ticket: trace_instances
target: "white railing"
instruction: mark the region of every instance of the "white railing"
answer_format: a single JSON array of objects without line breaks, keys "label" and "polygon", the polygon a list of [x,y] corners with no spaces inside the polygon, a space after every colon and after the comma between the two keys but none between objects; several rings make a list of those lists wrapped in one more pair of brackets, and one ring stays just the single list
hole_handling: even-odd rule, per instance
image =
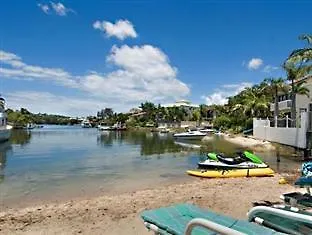
[{"label": "white railing", "polygon": [[[292,105],[292,100],[286,100],[278,102],[278,108],[279,110],[283,110],[290,109]],[[275,103],[271,103],[270,106],[270,111],[274,111]]]},{"label": "white railing", "polygon": [[308,128],[308,122],[309,120],[307,112],[302,112],[300,120],[292,120],[286,116],[286,118],[282,119],[275,119],[271,120],[269,119],[264,119],[260,120],[255,118],[253,120],[253,133],[254,137],[261,139],[279,143],[297,147],[302,148],[306,148],[306,135]]}]

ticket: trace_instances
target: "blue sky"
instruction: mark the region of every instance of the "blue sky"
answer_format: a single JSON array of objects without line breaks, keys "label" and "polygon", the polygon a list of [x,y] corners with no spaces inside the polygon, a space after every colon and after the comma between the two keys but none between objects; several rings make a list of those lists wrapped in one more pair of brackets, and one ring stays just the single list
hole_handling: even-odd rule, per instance
[{"label": "blue sky", "polygon": [[304,12],[312,8],[311,1],[222,1],[60,1],[34,1],[2,0],[0,11],[0,92],[6,97],[8,106],[12,108],[25,107],[34,112],[60,113],[73,116],[91,114],[104,107],[111,107],[116,111],[126,111],[146,100],[163,104],[173,102],[178,99],[187,99],[195,103],[220,104],[226,102],[226,97],[236,93],[245,87],[258,82],[267,77],[285,76],[280,66],[291,50],[305,45],[297,39],[300,34],[311,33],[312,22],[309,14]]}]

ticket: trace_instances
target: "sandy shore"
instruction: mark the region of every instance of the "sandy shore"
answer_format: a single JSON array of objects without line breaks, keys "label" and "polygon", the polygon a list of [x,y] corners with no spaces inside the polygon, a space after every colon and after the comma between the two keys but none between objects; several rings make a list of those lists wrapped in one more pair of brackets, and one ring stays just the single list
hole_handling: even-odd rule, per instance
[{"label": "sandy shore", "polygon": [[19,209],[9,209],[0,213],[0,234],[113,234],[151,234],[146,231],[139,216],[143,210],[167,206],[176,203],[193,203],[204,208],[209,208],[215,211],[239,218],[246,218],[246,213],[254,201],[268,200],[271,201],[279,201],[279,194],[294,190],[292,186],[278,184],[279,176],[274,177],[260,178],[206,179],[194,178],[193,182],[168,186],[111,196],[104,196],[81,200],[70,201],[66,203],[58,204],[49,204]]},{"label": "sandy shore", "polygon": [[257,139],[251,137],[247,137],[236,135],[237,136],[226,135],[225,133],[224,138],[224,139],[232,143],[243,146],[244,147],[249,148],[256,151],[268,151],[275,150],[275,148],[272,143],[268,142],[270,141],[265,141]]}]

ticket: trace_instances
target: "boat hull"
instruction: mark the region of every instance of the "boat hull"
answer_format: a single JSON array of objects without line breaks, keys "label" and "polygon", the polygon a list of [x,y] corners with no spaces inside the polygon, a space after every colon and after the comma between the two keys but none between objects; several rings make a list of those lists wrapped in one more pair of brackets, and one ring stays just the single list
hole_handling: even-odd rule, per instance
[{"label": "boat hull", "polygon": [[262,168],[266,168],[269,166],[265,164],[264,163],[260,164],[258,164],[250,162],[244,162],[239,164],[235,164],[231,165],[220,162],[214,161],[205,160],[207,161],[197,163],[199,168],[200,167],[202,169],[249,169]]},{"label": "boat hull", "polygon": [[243,177],[257,177],[272,176],[274,175],[274,171],[270,168],[256,168],[252,169],[243,169],[223,170],[206,170],[208,171],[201,170],[191,170],[187,171],[187,174],[194,176],[208,178],[222,178]]},{"label": "boat hull", "polygon": [[11,134],[11,132],[12,126],[11,126],[7,125],[9,126],[4,127],[6,128],[0,129],[0,142],[2,142],[6,141],[10,138]]},{"label": "boat hull", "polygon": [[205,134],[200,135],[196,134],[198,135],[186,135],[176,134],[173,136],[175,139],[179,139],[192,140],[200,140],[206,136]]}]

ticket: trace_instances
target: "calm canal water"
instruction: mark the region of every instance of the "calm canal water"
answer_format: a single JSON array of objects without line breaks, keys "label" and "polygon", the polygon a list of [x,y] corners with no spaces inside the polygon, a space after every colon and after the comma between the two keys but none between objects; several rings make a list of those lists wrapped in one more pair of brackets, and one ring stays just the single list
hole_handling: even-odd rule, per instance
[{"label": "calm canal water", "polygon": [[[156,133],[127,131],[123,132],[100,132],[95,129],[85,129],[78,127],[44,126],[46,127],[29,131],[17,130],[12,133],[11,141],[0,144],[0,204],[2,208],[33,203],[40,201],[54,201],[83,196],[130,191],[178,182],[185,182],[193,178],[186,175],[185,171],[196,167],[198,160],[204,157],[208,151],[217,151],[224,152],[229,154],[241,149],[240,147],[224,141],[222,137],[212,136],[210,141],[200,147],[201,142],[175,142],[171,134],[160,134]],[[290,158],[281,157],[281,163],[276,163],[275,152],[264,153],[259,154],[272,168],[280,172],[293,171],[299,167],[300,163]]]}]

